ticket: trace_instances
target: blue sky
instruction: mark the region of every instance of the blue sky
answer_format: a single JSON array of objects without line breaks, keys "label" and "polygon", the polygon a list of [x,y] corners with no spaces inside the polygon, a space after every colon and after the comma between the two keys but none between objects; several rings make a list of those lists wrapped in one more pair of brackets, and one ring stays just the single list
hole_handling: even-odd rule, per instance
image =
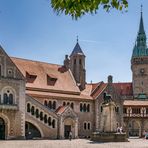
[{"label": "blue sky", "polygon": [[0,0],[0,43],[7,53],[12,56],[58,64],[62,64],[64,59],[65,54],[70,54],[72,51],[76,43],[76,36],[79,35],[79,43],[84,52],[86,56],[86,74],[87,82],[94,81],[92,82],[105,81],[105,83],[109,74],[113,75],[115,82],[126,82],[132,81],[132,77],[130,61],[134,44],[137,34],[139,26],[140,16],[140,5],[143,4],[143,10],[144,26],[147,35],[148,29],[148,16],[147,18],[148,11],[147,7],[148,5],[148,1],[144,0],[129,0],[129,5],[128,12],[122,13],[112,9],[110,13],[105,12],[100,8],[96,15],[86,15],[77,21],[71,19],[71,17],[63,15],[57,16],[50,6],[50,0]]}]

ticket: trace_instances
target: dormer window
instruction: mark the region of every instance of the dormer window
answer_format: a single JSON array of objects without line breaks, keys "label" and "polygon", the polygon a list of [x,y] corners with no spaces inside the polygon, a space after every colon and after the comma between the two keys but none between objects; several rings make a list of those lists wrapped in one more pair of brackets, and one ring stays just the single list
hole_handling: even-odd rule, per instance
[{"label": "dormer window", "polygon": [[26,75],[27,83],[33,83],[35,80],[37,76],[34,72],[26,72]]},{"label": "dormer window", "polygon": [[49,85],[54,86],[57,80],[57,78],[53,75],[49,74],[51,75],[47,74],[47,85]]}]

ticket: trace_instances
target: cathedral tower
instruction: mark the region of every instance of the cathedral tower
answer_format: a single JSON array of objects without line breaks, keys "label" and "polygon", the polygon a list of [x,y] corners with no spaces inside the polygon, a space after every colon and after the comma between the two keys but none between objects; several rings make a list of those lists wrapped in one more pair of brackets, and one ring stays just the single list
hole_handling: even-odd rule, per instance
[{"label": "cathedral tower", "polygon": [[76,81],[76,82],[78,85],[80,89],[81,90],[85,89],[85,74],[86,76],[85,72],[86,74],[85,69],[85,56],[78,42],[78,38],[77,41],[77,42],[70,56],[70,68]]},{"label": "cathedral tower", "polygon": [[141,7],[141,15],[139,29],[135,45],[134,47],[132,56],[131,61],[132,76],[133,82],[133,90],[134,98],[142,99],[146,99],[148,96],[148,49],[146,43],[146,36],[144,28],[143,20],[142,5]]}]

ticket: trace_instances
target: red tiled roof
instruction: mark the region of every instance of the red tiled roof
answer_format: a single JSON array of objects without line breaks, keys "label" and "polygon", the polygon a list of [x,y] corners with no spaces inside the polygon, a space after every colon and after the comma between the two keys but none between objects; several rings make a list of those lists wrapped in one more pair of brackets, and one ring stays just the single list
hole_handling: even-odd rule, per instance
[{"label": "red tiled roof", "polygon": [[133,95],[132,84],[133,83],[128,82],[130,83],[113,83],[113,85],[120,95],[124,95],[129,96]]},{"label": "red tiled roof", "polygon": [[89,100],[93,100],[93,98],[91,96],[83,94],[78,95],[70,93],[68,94],[64,93],[66,94],[61,93],[51,92],[35,91],[31,90],[26,90],[26,94],[31,95],[29,96],[38,97],[36,96],[41,97],[47,98],[50,97],[54,97],[60,99],[61,99],[65,98],[70,99],[74,100],[72,99],[76,100],[74,99],[78,100],[80,99]]},{"label": "red tiled roof", "polygon": [[[32,74],[32,73],[37,75],[36,79],[32,82],[34,83],[26,83],[26,87],[29,88],[36,88],[43,89],[56,90],[66,92],[71,92],[80,93],[79,89],[76,84],[72,75],[70,71],[65,69],[65,68],[60,65],[52,64],[36,61],[29,60],[17,58],[11,58],[12,60],[16,65],[25,77],[26,77],[26,72]],[[48,85],[47,82],[47,75],[51,76],[52,77],[57,78],[57,79],[54,85]]]},{"label": "red tiled roof", "polygon": [[59,106],[55,112],[58,114],[62,114],[65,110],[67,106]]}]

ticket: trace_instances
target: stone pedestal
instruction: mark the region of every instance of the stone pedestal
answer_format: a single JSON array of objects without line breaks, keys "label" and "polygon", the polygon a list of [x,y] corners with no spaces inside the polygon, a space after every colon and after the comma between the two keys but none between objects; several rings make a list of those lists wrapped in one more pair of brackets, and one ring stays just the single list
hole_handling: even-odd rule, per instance
[{"label": "stone pedestal", "polygon": [[116,106],[114,102],[112,101],[108,103],[102,105],[103,109],[101,117],[101,124],[100,131],[103,132],[116,132],[117,128],[116,114],[115,109]]},{"label": "stone pedestal", "polygon": [[92,141],[103,142],[124,142],[128,141],[126,137],[126,133],[117,133],[117,121],[115,107],[116,109],[116,104],[111,100],[107,100],[102,106],[102,112],[101,119],[100,132],[96,132],[92,133],[91,138]]},{"label": "stone pedestal", "polygon": [[101,133],[97,132],[99,133],[95,132],[93,133],[92,134],[91,139],[92,141],[101,142],[127,142],[128,141],[126,137],[126,133],[120,133],[122,134],[118,133]]}]

